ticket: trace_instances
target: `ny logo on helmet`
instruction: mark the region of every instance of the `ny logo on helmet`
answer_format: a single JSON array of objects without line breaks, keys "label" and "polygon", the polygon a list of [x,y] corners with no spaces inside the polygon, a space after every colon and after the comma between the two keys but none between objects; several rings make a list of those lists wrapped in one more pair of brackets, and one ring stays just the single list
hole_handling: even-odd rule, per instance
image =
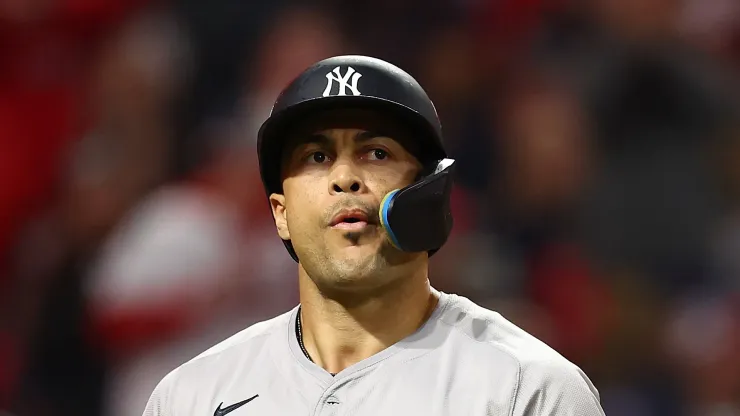
[{"label": "ny logo on helmet", "polygon": [[338,92],[336,95],[342,96],[347,95],[345,90],[349,89],[353,95],[357,96],[361,94],[357,87],[358,79],[363,76],[351,67],[348,68],[343,77],[341,74],[340,67],[335,67],[333,71],[326,74],[327,84],[323,94],[324,97],[329,96],[331,93],[334,81],[338,84]]}]

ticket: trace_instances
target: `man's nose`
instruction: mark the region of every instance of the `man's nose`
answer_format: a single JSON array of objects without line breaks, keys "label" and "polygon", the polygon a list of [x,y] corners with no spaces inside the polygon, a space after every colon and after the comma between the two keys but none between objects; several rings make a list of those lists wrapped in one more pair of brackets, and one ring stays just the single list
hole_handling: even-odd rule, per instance
[{"label": "man's nose", "polygon": [[359,193],[365,191],[365,186],[361,177],[356,170],[357,168],[351,163],[340,162],[336,163],[332,172],[332,176],[329,182],[329,194],[348,193]]}]

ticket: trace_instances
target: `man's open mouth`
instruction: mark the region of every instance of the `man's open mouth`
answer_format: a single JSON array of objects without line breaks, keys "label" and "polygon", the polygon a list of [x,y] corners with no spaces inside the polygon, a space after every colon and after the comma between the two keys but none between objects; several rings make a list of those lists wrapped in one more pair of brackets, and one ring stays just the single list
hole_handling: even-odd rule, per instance
[{"label": "man's open mouth", "polygon": [[331,227],[346,230],[359,230],[375,222],[370,219],[368,214],[362,210],[356,209],[349,210],[344,210],[338,213],[331,222]]}]

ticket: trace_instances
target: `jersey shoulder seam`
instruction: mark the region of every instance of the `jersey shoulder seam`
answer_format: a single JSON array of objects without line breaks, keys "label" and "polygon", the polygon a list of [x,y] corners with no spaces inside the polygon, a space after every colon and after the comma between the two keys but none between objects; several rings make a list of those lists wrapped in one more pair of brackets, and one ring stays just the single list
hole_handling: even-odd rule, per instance
[{"label": "jersey shoulder seam", "polygon": [[204,359],[226,352],[242,345],[245,343],[273,335],[280,325],[270,327],[256,333],[246,335],[244,339],[237,340],[232,344],[222,348],[218,348],[220,344],[229,342],[231,338],[237,337],[244,332],[248,331],[258,325],[266,323],[266,320],[252,325],[216,344],[207,349],[184,363],[179,367],[186,367],[201,361]]},{"label": "jersey shoulder seam", "polygon": [[[516,374],[517,372],[516,382],[514,387],[512,396],[510,399],[510,408],[509,415],[513,416],[516,401],[520,385],[521,385],[522,369],[522,365],[519,359],[515,355],[503,348],[497,345],[495,341],[483,341],[475,339],[452,323],[447,322],[440,317],[439,322],[440,322],[450,327],[458,333],[464,336],[474,342],[486,345],[509,356],[516,364]],[[487,323],[492,321],[486,317]]]},{"label": "jersey shoulder seam", "polygon": [[[250,341],[256,340],[260,338],[269,336],[273,334],[274,329],[250,336],[246,339],[240,340],[224,348],[212,351],[207,350],[193,358],[186,363],[194,362],[223,353]],[[214,347],[218,346],[217,343]],[[221,342],[226,342],[226,340]]]}]

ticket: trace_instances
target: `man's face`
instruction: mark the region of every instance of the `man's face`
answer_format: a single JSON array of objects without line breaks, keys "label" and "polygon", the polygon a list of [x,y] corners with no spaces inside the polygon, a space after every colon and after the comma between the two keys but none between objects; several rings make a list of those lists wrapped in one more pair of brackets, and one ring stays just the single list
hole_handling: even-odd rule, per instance
[{"label": "man's face", "polygon": [[389,192],[412,184],[420,170],[420,164],[397,137],[403,135],[406,140],[410,136],[373,113],[337,112],[313,120],[312,124],[303,126],[292,136],[283,161],[283,194],[273,194],[270,199],[280,238],[291,240],[302,266],[318,285],[340,290],[350,290],[375,288],[391,282],[395,274],[391,269],[409,262],[414,256],[392,248],[379,222],[378,213],[382,199]]}]

